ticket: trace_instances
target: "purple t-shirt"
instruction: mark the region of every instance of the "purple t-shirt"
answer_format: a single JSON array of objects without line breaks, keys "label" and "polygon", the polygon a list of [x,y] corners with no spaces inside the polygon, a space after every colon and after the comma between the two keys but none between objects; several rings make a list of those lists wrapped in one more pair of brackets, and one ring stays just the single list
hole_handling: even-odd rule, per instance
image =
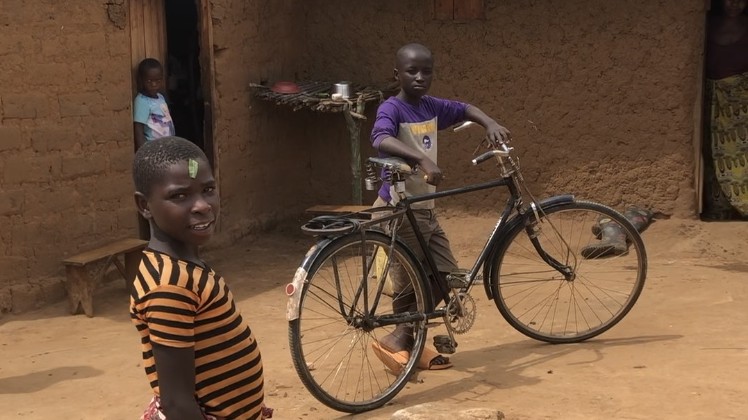
[{"label": "purple t-shirt", "polygon": [[[387,137],[394,137],[412,147],[421,151],[436,163],[437,159],[437,137],[436,132],[447,128],[463,121],[468,104],[462,102],[426,96],[422,97],[417,105],[412,105],[392,96],[379,106],[371,136],[372,145],[377,149],[383,140]],[[406,180],[406,195],[416,195],[435,191],[434,187],[426,184],[422,175],[416,175]],[[390,204],[393,198],[390,184],[385,181],[379,191],[379,196]],[[433,202],[426,202],[426,208],[433,208]],[[389,157],[389,155],[380,151],[379,157]]]}]

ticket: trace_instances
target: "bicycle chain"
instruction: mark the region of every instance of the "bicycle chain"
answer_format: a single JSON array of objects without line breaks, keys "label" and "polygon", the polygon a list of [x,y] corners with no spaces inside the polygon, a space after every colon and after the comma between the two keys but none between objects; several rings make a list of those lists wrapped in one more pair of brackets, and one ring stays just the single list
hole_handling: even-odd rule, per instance
[{"label": "bicycle chain", "polygon": [[[474,324],[476,318],[477,308],[475,301],[469,294],[463,293],[459,293],[448,303],[446,315],[447,319],[447,326],[454,334],[463,334],[469,331]],[[455,299],[460,299],[464,313],[463,315],[459,315],[460,307]]]}]

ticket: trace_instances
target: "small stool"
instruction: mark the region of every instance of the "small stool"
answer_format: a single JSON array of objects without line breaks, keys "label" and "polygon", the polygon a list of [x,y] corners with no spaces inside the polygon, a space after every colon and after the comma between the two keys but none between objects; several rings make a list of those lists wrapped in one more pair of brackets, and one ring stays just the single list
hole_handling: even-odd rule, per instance
[{"label": "small stool", "polygon": [[[80,313],[81,308],[88,317],[93,317],[93,294],[97,285],[105,274],[109,266],[113,263],[124,279],[128,292],[131,288],[131,284],[136,275],[142,255],[142,250],[147,246],[148,242],[140,239],[123,239],[68,258],[62,261],[66,268],[66,279],[65,286],[68,297],[70,311],[72,315]],[[124,255],[124,263],[119,260],[119,255]]]}]

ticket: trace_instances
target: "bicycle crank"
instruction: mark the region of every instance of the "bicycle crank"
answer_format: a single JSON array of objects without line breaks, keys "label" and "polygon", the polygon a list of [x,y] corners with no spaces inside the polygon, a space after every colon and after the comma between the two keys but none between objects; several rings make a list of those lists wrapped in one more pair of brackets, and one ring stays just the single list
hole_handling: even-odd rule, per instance
[{"label": "bicycle crank", "polygon": [[446,322],[450,330],[456,334],[463,334],[469,331],[474,324],[476,318],[477,308],[475,301],[471,296],[465,293],[457,293],[450,301],[447,307],[446,315]]}]

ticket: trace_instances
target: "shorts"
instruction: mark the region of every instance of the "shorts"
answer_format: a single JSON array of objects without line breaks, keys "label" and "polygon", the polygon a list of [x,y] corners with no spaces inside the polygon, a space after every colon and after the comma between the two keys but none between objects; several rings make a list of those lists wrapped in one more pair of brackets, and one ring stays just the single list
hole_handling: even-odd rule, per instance
[{"label": "shorts", "polygon": [[[425,242],[433,257],[439,272],[449,273],[457,270],[458,266],[455,258],[451,250],[450,243],[445,233],[439,224],[435,210],[415,209],[413,211],[419,229],[424,238]],[[424,253],[417,239],[414,231],[407,218],[403,217],[403,224],[398,230],[398,238],[404,242],[415,254],[425,267],[427,267]],[[388,204],[382,199],[378,197],[373,206],[378,207],[386,206]]]}]

